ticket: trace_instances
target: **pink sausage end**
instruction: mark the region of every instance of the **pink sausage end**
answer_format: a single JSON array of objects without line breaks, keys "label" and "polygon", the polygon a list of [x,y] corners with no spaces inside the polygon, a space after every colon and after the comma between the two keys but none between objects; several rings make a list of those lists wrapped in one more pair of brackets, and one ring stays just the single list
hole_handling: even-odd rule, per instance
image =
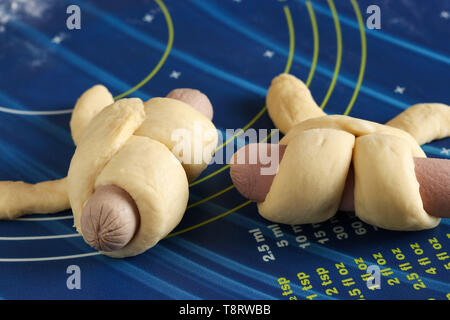
[{"label": "pink sausage end", "polygon": [[81,219],[81,229],[85,241],[95,249],[108,252],[119,250],[128,244],[133,237],[138,227],[140,219],[138,209],[134,201],[126,191],[114,185],[99,186],[86,204],[82,212]]},{"label": "pink sausage end", "polygon": [[172,90],[168,95],[167,93],[167,98],[177,99],[184,102],[188,104],[198,111],[202,113],[204,116],[210,120],[212,120],[213,116],[213,108],[211,103],[208,97],[204,94],[198,90],[194,89],[182,88]]}]

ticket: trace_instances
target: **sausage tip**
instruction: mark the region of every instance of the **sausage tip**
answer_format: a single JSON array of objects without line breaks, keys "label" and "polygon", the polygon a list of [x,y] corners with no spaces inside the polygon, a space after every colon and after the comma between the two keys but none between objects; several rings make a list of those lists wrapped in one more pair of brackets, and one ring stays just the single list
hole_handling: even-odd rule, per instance
[{"label": "sausage tip", "polygon": [[211,103],[208,97],[200,91],[195,89],[183,88],[178,88],[180,89],[175,89],[168,93],[166,97],[174,99],[179,100],[188,104],[201,113],[211,121],[213,117],[213,108]]},{"label": "sausage tip", "polygon": [[118,250],[126,246],[132,239],[139,225],[139,213],[136,205],[134,201],[128,193],[119,187],[113,185],[99,186],[86,204],[81,215],[81,230],[84,238],[87,243],[94,248],[101,251],[109,252]]}]

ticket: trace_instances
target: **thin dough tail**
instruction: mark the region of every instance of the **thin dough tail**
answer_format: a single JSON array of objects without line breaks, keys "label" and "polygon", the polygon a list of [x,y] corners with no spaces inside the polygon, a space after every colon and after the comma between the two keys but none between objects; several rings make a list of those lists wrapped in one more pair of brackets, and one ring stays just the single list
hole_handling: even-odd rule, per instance
[{"label": "thin dough tail", "polygon": [[70,205],[66,185],[66,178],[42,182],[35,184],[31,184],[20,181],[0,181],[0,219],[14,219],[27,214],[44,213],[55,213],[69,209]]},{"label": "thin dough tail", "polygon": [[450,136],[450,108],[448,105],[437,103],[425,103],[419,104],[410,107],[385,124],[387,125],[401,129],[412,135],[420,145],[439,139],[442,139]]}]

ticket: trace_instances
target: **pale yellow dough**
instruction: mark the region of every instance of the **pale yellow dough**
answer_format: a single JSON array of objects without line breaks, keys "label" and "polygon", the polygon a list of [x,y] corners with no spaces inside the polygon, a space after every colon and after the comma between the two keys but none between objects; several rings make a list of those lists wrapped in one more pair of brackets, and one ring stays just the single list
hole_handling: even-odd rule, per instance
[{"label": "pale yellow dough", "polygon": [[140,215],[140,227],[130,243],[120,250],[103,253],[113,257],[124,257],[137,255],[145,251],[154,245],[172,231],[182,218],[187,205],[189,193],[186,175],[180,163],[170,151],[163,144],[146,137],[132,136],[123,147],[108,163],[97,178],[95,183],[95,187],[112,184],[122,188],[128,192],[135,201]]},{"label": "pale yellow dough", "polygon": [[[123,257],[136,255],[150,248],[167,235],[180,221],[186,209],[188,198],[188,179],[193,180],[203,171],[210,161],[217,145],[218,135],[215,127],[209,119],[189,105],[178,100],[167,98],[152,98],[144,104],[140,99],[132,98],[115,101],[105,86],[97,85],[86,91],[78,100],[75,106],[70,124],[74,141],[77,147],[71,162],[67,178],[33,184],[21,182],[0,181],[0,219],[13,219],[25,214],[36,213],[53,213],[72,208],[75,228],[81,234],[81,214],[86,203],[99,186],[113,184],[127,191],[136,203],[140,216],[140,227],[130,243],[118,251],[101,253],[115,257]],[[183,134],[190,144],[180,149],[179,141],[174,140],[174,131]],[[197,160],[194,156],[194,152],[199,152],[201,156]],[[190,152],[192,157],[181,157]]]},{"label": "pale yellow dough", "polygon": [[70,125],[73,140],[76,146],[77,145],[88,124],[97,114],[107,106],[114,103],[114,98],[107,88],[101,85],[96,85],[86,91],[80,96],[75,105],[71,118]]},{"label": "pale yellow dough", "polygon": [[26,214],[39,213],[56,213],[70,208],[69,200],[66,189],[66,178],[56,180],[46,181],[35,184],[30,184],[20,181],[0,181],[0,219],[14,219]]},{"label": "pale yellow dough", "polygon": [[450,136],[450,108],[442,104],[423,104],[414,106],[403,112],[385,125],[341,115],[324,116],[322,111],[315,103],[305,85],[298,79],[292,76],[283,74],[273,80],[267,99],[269,114],[277,127],[286,134],[279,143],[287,146],[286,151],[265,201],[258,204],[259,213],[264,217],[275,222],[294,224],[323,222],[334,215],[338,208],[350,165],[353,161],[355,173],[355,213],[363,221],[382,228],[394,230],[419,230],[433,228],[439,224],[440,220],[425,213],[419,191],[419,184],[415,175],[413,157],[426,157],[419,144]]},{"label": "pale yellow dough", "polygon": [[182,164],[190,181],[198,177],[208,164],[211,159],[217,145],[218,137],[217,131],[212,122],[207,119],[204,115],[187,104],[181,101],[169,98],[154,98],[145,102],[146,119],[139,129],[134,133],[137,135],[146,136],[162,143],[173,152]]},{"label": "pale yellow dough", "polygon": [[433,228],[439,224],[440,219],[429,215],[424,210],[419,190],[419,186],[415,174],[413,157],[422,157],[422,153],[416,153],[404,139],[393,135],[375,134],[367,134],[356,139],[353,161],[355,173],[355,213],[363,221],[382,228],[393,230],[419,230]]},{"label": "pale yellow dough", "polygon": [[420,145],[430,142],[433,140],[440,139],[450,136],[450,107],[446,105],[437,103],[428,103],[424,104],[419,104],[412,106],[385,124],[401,129],[412,135]]},{"label": "pale yellow dough", "polygon": [[[291,224],[301,224],[325,221],[334,215],[338,208],[344,187],[352,156],[352,152],[355,139],[353,135],[346,132],[332,129],[312,129],[301,132],[291,140],[287,147],[274,180],[264,202],[258,204],[259,213],[268,220],[280,223]],[[340,156],[332,156],[338,154]]]},{"label": "pale yellow dough", "polygon": [[82,232],[80,224],[82,210],[86,202],[95,191],[94,187],[96,178],[115,154],[128,140],[142,123],[145,118],[144,106],[141,100],[133,98],[134,99],[122,99],[101,111],[91,122],[87,127],[76,149],[69,168],[67,185],[70,202],[74,217],[74,224],[78,232]]},{"label": "pale yellow dough", "polygon": [[194,130],[193,123],[200,125],[200,129],[209,130],[213,137],[204,140],[198,139],[200,150],[206,149],[210,144],[217,145],[217,132],[213,124],[199,112],[183,102],[167,98],[153,98],[145,104],[139,99],[121,99],[99,112],[88,125],[80,140],[70,165],[68,176],[68,190],[70,202],[74,216],[74,225],[81,234],[81,216],[84,207],[98,186],[113,184],[123,189],[135,200],[140,216],[140,227],[130,243],[118,251],[101,253],[114,257],[124,257],[137,255],[152,247],[169,233],[180,221],[186,208],[188,199],[188,178],[197,177],[212,157],[212,153],[208,148],[206,161],[196,165],[180,162],[171,150],[175,144],[171,135],[176,130],[183,130],[191,137]]},{"label": "pale yellow dough", "polygon": [[266,97],[266,103],[269,115],[275,125],[281,132],[285,134],[295,125],[307,119],[327,115],[324,111],[320,109],[314,100],[309,89],[302,81],[291,75],[287,74],[281,74],[272,80],[272,82]]}]

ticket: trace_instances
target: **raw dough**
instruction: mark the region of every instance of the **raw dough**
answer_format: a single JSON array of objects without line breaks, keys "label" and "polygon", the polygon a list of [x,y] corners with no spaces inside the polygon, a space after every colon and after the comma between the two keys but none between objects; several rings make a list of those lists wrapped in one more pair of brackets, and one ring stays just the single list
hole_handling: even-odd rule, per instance
[{"label": "raw dough", "polygon": [[73,140],[76,146],[77,145],[85,129],[92,119],[102,110],[107,106],[114,103],[114,98],[107,88],[102,85],[96,85],[83,93],[76,102],[71,118],[70,125]]},{"label": "raw dough", "polygon": [[268,220],[288,224],[301,224],[325,221],[334,215],[338,208],[343,191],[352,156],[352,152],[355,139],[353,135],[346,132],[332,129],[313,129],[301,132],[289,142],[273,182],[264,202],[258,203],[259,213]]},{"label": "raw dough", "polygon": [[327,114],[321,109],[320,109],[314,100],[309,89],[302,81],[291,75],[287,74],[281,74],[272,80],[272,82],[267,94],[266,102],[269,115],[277,128],[284,134],[285,134],[295,125],[307,119],[315,117],[325,116]]},{"label": "raw dough", "polygon": [[[120,250],[101,253],[115,257],[133,256],[139,254],[153,246],[173,229],[178,224],[182,217],[188,201],[188,183],[186,174],[181,164],[165,145],[148,137],[138,136],[133,135],[146,119],[144,105],[140,99],[122,99],[102,111],[91,121],[81,139],[72,159],[68,175],[68,192],[74,216],[74,223],[78,232],[82,233],[80,221],[83,207],[94,192],[96,187],[113,184],[125,190],[135,200],[140,216],[140,224],[139,229],[130,243]],[[169,99],[169,104],[177,100]]]},{"label": "raw dough", "polygon": [[70,207],[69,199],[66,190],[66,178],[62,179],[42,182],[35,184],[30,184],[20,181],[0,181],[0,219],[14,219],[26,214],[39,213],[54,213],[66,210]]},{"label": "raw dough", "polygon": [[80,140],[72,159],[68,173],[68,178],[67,189],[74,217],[74,224],[78,232],[81,232],[80,222],[82,210],[85,204],[94,191],[95,181],[100,173],[116,153],[129,139],[145,119],[144,107],[141,99],[122,99],[101,111],[91,122],[87,127],[85,132]]},{"label": "raw dough", "polygon": [[353,162],[355,173],[355,189],[354,194],[356,215],[362,220],[370,224],[383,228],[393,230],[419,230],[433,228],[439,224],[440,219],[429,215],[425,212],[419,190],[420,186],[416,178],[413,157],[420,157],[404,139],[392,135],[376,134],[367,134],[356,139]]},{"label": "raw dough", "polygon": [[437,139],[442,139],[450,136],[450,107],[446,105],[437,103],[428,103],[424,104],[419,104],[412,106],[385,124],[401,129],[407,132],[415,138],[420,145],[430,142]]}]

